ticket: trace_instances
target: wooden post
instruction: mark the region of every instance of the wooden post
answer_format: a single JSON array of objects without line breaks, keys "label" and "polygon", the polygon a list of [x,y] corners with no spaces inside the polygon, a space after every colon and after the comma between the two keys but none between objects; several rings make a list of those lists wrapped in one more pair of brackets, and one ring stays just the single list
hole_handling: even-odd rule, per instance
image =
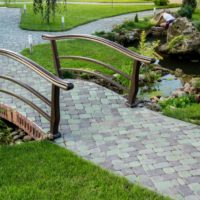
[{"label": "wooden post", "polygon": [[133,66],[133,68],[131,78],[131,83],[128,99],[127,105],[130,107],[135,107],[137,106],[136,99],[138,91],[139,85],[139,76],[140,66],[140,62],[135,60]]},{"label": "wooden post", "polygon": [[60,62],[58,55],[57,45],[55,40],[51,40],[51,45],[53,54],[54,68],[55,66],[56,74],[61,78],[63,78],[63,76],[60,69],[61,69]]},{"label": "wooden post", "polygon": [[52,85],[52,89],[51,104],[51,119],[50,130],[50,134],[53,134],[53,138],[51,139],[54,139],[60,137],[61,135],[58,130],[59,130],[60,116],[60,101],[59,103],[60,95],[60,88],[54,85]]}]

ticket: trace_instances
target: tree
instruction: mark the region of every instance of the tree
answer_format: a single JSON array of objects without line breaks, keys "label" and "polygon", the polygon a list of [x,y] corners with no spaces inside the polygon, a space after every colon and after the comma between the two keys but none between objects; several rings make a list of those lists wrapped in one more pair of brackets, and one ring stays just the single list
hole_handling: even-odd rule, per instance
[{"label": "tree", "polygon": [[182,6],[192,6],[190,7],[194,10],[193,11],[196,9],[197,5],[197,1],[195,0],[183,0],[182,2]]},{"label": "tree", "polygon": [[54,18],[56,10],[56,6],[57,0],[34,0],[33,5],[33,9],[35,14],[41,13],[40,14],[42,15],[42,19],[47,23],[49,24],[50,23],[50,19],[52,15]]}]

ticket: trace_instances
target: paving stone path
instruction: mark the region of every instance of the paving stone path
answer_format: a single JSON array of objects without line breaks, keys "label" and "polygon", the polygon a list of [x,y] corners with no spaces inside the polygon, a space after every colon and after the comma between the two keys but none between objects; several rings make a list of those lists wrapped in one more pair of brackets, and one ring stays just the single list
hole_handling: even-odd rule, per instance
[{"label": "paving stone path", "polygon": [[[145,108],[138,108],[130,109],[125,106],[125,99],[117,94],[109,90],[95,84],[79,80],[67,80],[74,83],[75,87],[72,91],[61,92],[61,119],[60,130],[63,136],[55,141],[59,145],[73,151],[87,159],[95,163],[120,175],[124,176],[131,181],[138,182],[144,186],[176,199],[200,200],[200,127],[174,119],[166,117]],[[17,51],[21,51],[26,45],[27,38],[28,34],[32,34],[36,43],[44,42],[40,39],[42,32],[33,32],[20,30],[17,25],[19,22],[19,10],[0,8],[0,47]],[[22,65],[0,56],[0,73],[6,75],[14,77],[19,80],[26,82],[49,98],[50,98],[50,85],[45,81]],[[45,130],[49,130],[49,124],[34,111],[23,103],[6,95],[0,94],[0,101],[16,108],[39,125]],[[122,21],[122,17],[117,17],[110,19],[105,19],[82,26],[76,28],[65,33],[90,33],[96,30],[109,29],[112,27],[113,23]],[[0,81],[0,87],[6,88],[11,91],[15,91],[36,103],[42,108],[48,110],[42,103],[20,87],[12,85],[5,81]],[[133,16],[133,15],[125,15],[125,18]],[[151,14],[149,11],[145,14]]]}]

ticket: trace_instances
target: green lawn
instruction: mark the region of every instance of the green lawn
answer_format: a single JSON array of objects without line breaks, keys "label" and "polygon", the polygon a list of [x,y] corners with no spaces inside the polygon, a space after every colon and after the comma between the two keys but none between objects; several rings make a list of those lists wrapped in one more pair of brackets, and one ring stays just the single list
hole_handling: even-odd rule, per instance
[{"label": "green lawn", "polygon": [[188,122],[200,125],[200,104],[193,104],[189,106],[187,106],[184,108],[168,108],[163,110],[163,114],[167,115],[167,116],[182,120]]},{"label": "green lawn", "polygon": [[[129,65],[131,63],[131,59],[112,49],[101,44],[96,44],[96,43],[84,40],[64,40],[66,41],[62,41],[58,42],[58,47],[59,55],[76,55],[89,57],[100,60],[113,65],[120,69],[122,69],[124,65],[125,66]],[[33,60],[45,68],[49,71],[53,73],[55,72],[53,66],[52,55],[52,51],[50,45],[51,44],[41,44],[33,47],[33,52],[31,55],[28,48],[20,52],[27,57]],[[97,70],[102,72],[104,73],[111,74],[113,73],[109,70],[100,66],[82,61],[68,60],[63,60],[61,63],[63,67],[84,68],[84,69]]]},{"label": "green lawn", "polygon": [[5,200],[86,200],[95,200],[97,199],[108,200],[166,200],[170,198],[163,197],[155,193],[136,185],[131,184],[124,178],[115,176],[107,171],[100,168],[78,157],[71,152],[61,148],[49,142],[33,142],[14,146],[0,146],[0,199]]},{"label": "green lawn", "polygon": [[[114,1],[110,0],[70,0],[67,2],[94,2],[109,3],[113,3],[111,2],[118,3],[127,3],[142,2],[152,2],[152,0],[112,0]],[[21,0],[11,0],[10,2],[14,3],[19,2],[24,2],[24,0],[23,1]],[[33,0],[25,0],[25,2],[33,2]],[[5,0],[0,0],[0,2],[5,2]]]},{"label": "green lawn", "polygon": [[61,18],[62,14],[61,13],[57,13],[53,23],[47,24],[43,22],[42,22],[40,14],[36,15],[34,14],[31,5],[27,5],[27,14],[23,14],[21,18],[20,26],[22,29],[35,30],[53,31],[68,30],[75,27],[98,19],[117,15],[145,10],[154,9],[152,8],[156,6],[150,5],[133,5],[129,6],[121,5],[116,5],[113,7],[110,5],[68,5],[67,7],[67,11],[64,12],[65,20],[65,25],[63,29],[61,26]]},{"label": "green lawn", "polygon": [[197,9],[193,15],[193,20],[196,21],[200,21],[200,9]]}]

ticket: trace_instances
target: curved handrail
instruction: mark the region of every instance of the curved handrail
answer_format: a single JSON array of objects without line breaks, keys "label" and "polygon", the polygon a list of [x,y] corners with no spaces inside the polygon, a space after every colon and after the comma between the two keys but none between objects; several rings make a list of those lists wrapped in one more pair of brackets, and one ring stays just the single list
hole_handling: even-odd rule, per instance
[{"label": "curved handrail", "polygon": [[77,60],[81,60],[97,64],[98,65],[103,66],[117,73],[118,73],[123,76],[129,80],[131,80],[131,77],[127,74],[111,65],[98,60],[86,57],[80,56],[59,56],[59,59],[68,59]]},{"label": "curved handrail", "polygon": [[49,121],[51,120],[51,117],[45,112],[29,100],[25,98],[20,96],[8,91],[0,89],[0,93],[1,92],[14,97],[22,101],[34,109]]},{"label": "curved handrail", "polygon": [[71,34],[67,35],[56,36],[48,35],[42,35],[42,38],[46,40],[54,40],[71,39],[83,39],[87,40],[92,41],[103,44],[118,51],[127,56],[138,61],[148,64],[154,63],[156,61],[154,58],[150,58],[145,56],[143,56],[132,51],[116,43],[106,39],[99,37],[90,35],[80,34]]},{"label": "curved handrail", "polygon": [[20,81],[14,80],[13,78],[6,76],[1,76],[0,74],[0,79],[2,79],[7,80],[16,84],[26,89],[37,97],[44,102],[49,106],[51,106],[51,102],[44,96],[42,95],[34,89],[28,85],[24,83],[23,83]]},{"label": "curved handrail", "polygon": [[9,50],[4,49],[0,49],[0,55],[2,55],[13,59],[23,64],[34,71],[35,72],[42,77],[54,85],[65,90],[69,90],[73,88],[73,84],[71,83],[67,83],[61,79],[54,75],[49,72],[36,63],[29,59],[19,54]]}]

